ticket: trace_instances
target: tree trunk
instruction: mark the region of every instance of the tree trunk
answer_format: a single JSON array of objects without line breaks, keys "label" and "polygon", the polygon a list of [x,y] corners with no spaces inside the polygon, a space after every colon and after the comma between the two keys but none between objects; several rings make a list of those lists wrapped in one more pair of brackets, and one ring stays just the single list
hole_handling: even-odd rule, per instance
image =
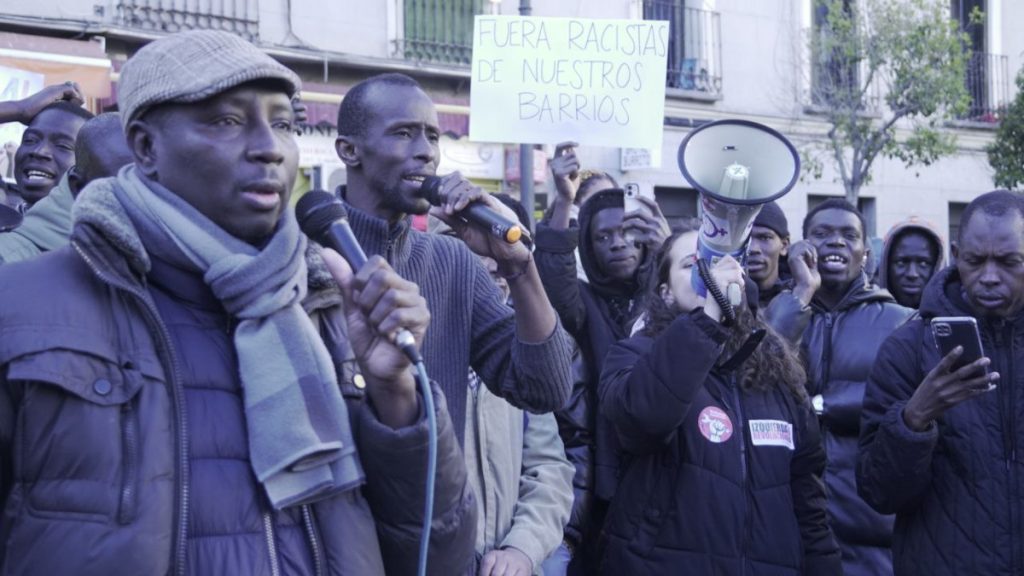
[{"label": "tree trunk", "polygon": [[859,191],[862,184],[859,174],[855,172],[848,181],[844,181],[845,197],[846,201],[855,207],[857,207],[857,202],[859,195]]},{"label": "tree trunk", "polygon": [[846,187],[845,196],[846,201],[855,207],[857,207],[857,203],[859,195],[859,186],[855,186],[851,183]]}]

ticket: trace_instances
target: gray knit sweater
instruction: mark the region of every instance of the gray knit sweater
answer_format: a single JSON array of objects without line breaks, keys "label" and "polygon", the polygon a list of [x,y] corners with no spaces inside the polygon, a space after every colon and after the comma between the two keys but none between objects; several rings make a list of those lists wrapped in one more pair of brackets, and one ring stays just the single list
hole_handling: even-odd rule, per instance
[{"label": "gray knit sweater", "polygon": [[473,368],[492,392],[517,407],[536,413],[550,412],[561,407],[567,399],[572,385],[571,369],[572,341],[559,324],[552,335],[542,343],[524,343],[516,337],[514,311],[508,307],[480,261],[461,240],[447,236],[424,233],[411,228],[408,217],[392,226],[387,221],[364,212],[346,203],[350,225],[367,255],[383,255],[400,276],[418,284],[432,316],[422,352],[429,375],[444,391],[453,423],[461,443],[464,432],[469,368]]}]

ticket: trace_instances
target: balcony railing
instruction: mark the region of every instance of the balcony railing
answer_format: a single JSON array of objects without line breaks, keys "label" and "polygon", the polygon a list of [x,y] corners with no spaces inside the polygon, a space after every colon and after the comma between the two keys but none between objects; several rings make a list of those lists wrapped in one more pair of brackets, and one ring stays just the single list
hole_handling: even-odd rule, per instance
[{"label": "balcony railing", "polygon": [[975,52],[970,55],[965,75],[965,84],[970,96],[970,103],[967,113],[960,119],[974,122],[997,123],[1008,104],[1009,96],[1008,56],[990,53]]},{"label": "balcony railing", "polygon": [[236,34],[251,41],[259,40],[259,23],[258,0],[118,0],[115,5],[117,21],[127,27],[170,33],[181,31],[199,29],[220,30]]},{"label": "balcony railing", "polygon": [[666,87],[702,93],[715,96],[720,95],[722,90],[721,39],[721,25],[719,12],[686,7],[683,0],[643,0],[643,12],[645,20],[668,20],[670,24]]},{"label": "balcony railing", "polygon": [[472,38],[475,15],[482,13],[486,0],[406,0],[401,4],[404,34],[402,38],[396,40],[396,54],[406,60],[464,66],[470,66],[472,59]]}]

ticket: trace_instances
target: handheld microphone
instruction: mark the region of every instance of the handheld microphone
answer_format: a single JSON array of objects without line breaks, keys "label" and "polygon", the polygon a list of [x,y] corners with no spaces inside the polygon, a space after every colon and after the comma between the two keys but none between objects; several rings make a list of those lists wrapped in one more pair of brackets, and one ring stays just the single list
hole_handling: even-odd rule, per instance
[{"label": "handheld microphone", "polygon": [[[339,252],[356,273],[368,260],[347,221],[347,213],[343,205],[332,194],[322,191],[309,191],[297,202],[295,210],[297,220],[303,233],[323,246],[329,247]],[[417,572],[418,576],[425,576],[428,558],[433,515],[437,458],[437,426],[433,395],[425,366],[416,347],[414,337],[407,329],[401,328],[393,335],[393,341],[414,364],[426,414],[428,433],[427,468],[425,486],[423,525],[421,529]]]},{"label": "handheld microphone", "polygon": [[[336,250],[349,264],[356,273],[367,263],[367,257],[356,239],[347,219],[347,212],[341,202],[328,192],[314,190],[306,193],[296,204],[295,213],[301,230],[309,237],[321,245]],[[393,336],[393,343],[399,347],[412,362],[417,363],[420,359],[414,337],[407,329],[401,328]]]},{"label": "handheld microphone", "polygon": [[[481,202],[472,202],[462,209],[458,214],[467,220],[481,226],[494,236],[510,244],[518,242],[522,235],[522,229],[519,224],[508,219]],[[427,200],[431,205],[442,206],[445,202],[445,198],[440,192],[442,180],[435,176],[426,176],[419,191],[419,196]]]}]

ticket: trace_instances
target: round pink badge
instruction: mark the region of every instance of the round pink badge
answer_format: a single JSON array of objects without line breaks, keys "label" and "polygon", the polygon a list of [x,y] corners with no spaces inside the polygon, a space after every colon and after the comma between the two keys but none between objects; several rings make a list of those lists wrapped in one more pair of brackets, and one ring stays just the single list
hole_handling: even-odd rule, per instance
[{"label": "round pink badge", "polygon": [[706,438],[713,443],[722,443],[728,440],[732,436],[733,430],[733,425],[729,417],[724,411],[717,407],[713,406],[708,406],[701,411],[699,415],[698,423],[701,434]]}]

